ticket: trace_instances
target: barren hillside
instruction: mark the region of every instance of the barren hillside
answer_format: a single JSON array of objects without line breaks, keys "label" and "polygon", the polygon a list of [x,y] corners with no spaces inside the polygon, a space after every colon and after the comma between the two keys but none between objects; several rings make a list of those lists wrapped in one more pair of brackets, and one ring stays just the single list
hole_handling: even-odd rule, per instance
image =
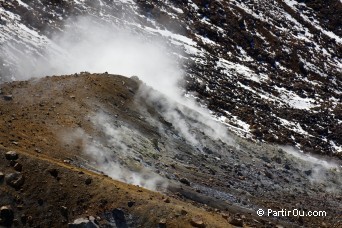
[{"label": "barren hillside", "polygon": [[[203,113],[180,104],[147,86],[136,77],[128,78],[116,75],[83,73],[66,76],[56,76],[1,84],[0,115],[0,176],[0,190],[1,220],[2,225],[17,227],[65,227],[79,218],[95,219],[94,224],[104,227],[225,227],[231,226],[274,227],[278,225],[286,227],[341,227],[341,180],[339,159],[327,161],[311,157],[298,157],[297,153],[291,154],[277,147],[265,144],[256,144],[236,136],[228,131],[220,132],[216,130],[226,128]],[[328,215],[319,217],[260,217],[256,215],[256,209],[277,209],[286,208],[290,210],[296,208],[304,211],[325,210]],[[13,150],[18,155],[6,153]]]}]

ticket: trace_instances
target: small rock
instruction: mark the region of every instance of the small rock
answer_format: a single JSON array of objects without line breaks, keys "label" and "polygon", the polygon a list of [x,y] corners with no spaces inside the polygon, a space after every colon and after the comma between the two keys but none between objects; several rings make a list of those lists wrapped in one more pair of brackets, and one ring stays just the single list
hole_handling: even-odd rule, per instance
[{"label": "small rock", "polygon": [[267,163],[266,162],[265,167],[270,168],[274,167],[269,163]]},{"label": "small rock", "polygon": [[90,221],[94,221],[95,223],[96,220],[94,216],[88,216],[88,218]]},{"label": "small rock", "polygon": [[264,156],[262,156],[261,159],[267,163],[270,163],[271,161],[268,157]]},{"label": "small rock", "polygon": [[7,184],[12,187],[18,189],[23,185],[25,180],[24,177],[21,173],[17,172],[13,173],[11,173],[6,175],[5,178]]},{"label": "small rock", "polygon": [[14,167],[17,162],[14,160],[10,160],[10,166]]},{"label": "small rock", "polygon": [[170,203],[170,199],[169,198],[165,198],[167,199],[164,199],[165,204],[166,203]]},{"label": "small rock", "polygon": [[66,219],[68,216],[68,208],[65,206],[61,206],[60,210],[63,217],[64,216]]},{"label": "small rock", "polygon": [[70,228],[97,228],[99,227],[95,222],[90,220],[86,218],[81,218],[74,220],[74,222],[73,223],[69,223],[68,226]]},{"label": "small rock", "polygon": [[130,207],[134,206],[135,202],[134,201],[130,201],[127,203],[128,207]]},{"label": "small rock", "polygon": [[22,215],[21,216],[21,221],[23,225],[26,225],[28,217],[28,216],[24,214]]},{"label": "small rock", "polygon": [[221,214],[224,219],[228,220],[229,216],[228,214],[224,213]]},{"label": "small rock", "polygon": [[243,227],[243,220],[239,218],[234,218],[230,219],[229,223],[232,225],[239,227]]},{"label": "small rock", "polygon": [[201,217],[197,216],[196,216],[192,218],[190,222],[190,224],[194,227],[202,228],[206,227],[206,226],[203,221]]},{"label": "small rock", "polygon": [[276,156],[272,159],[279,164],[281,164],[282,161],[280,157],[278,156]]},{"label": "small rock", "polygon": [[0,225],[11,227],[14,219],[14,213],[11,207],[12,206],[2,206],[0,209]]},{"label": "small rock", "polygon": [[266,171],[265,172],[265,176],[271,179],[273,179],[273,176],[270,172]]},{"label": "small rock", "polygon": [[8,151],[5,155],[6,159],[9,160],[17,160],[19,158],[18,154],[14,151]]},{"label": "small rock", "polygon": [[190,186],[190,181],[189,180],[185,178],[181,178],[180,181],[182,183],[186,185]]},{"label": "small rock", "polygon": [[167,227],[166,224],[166,219],[161,219],[158,224],[158,227],[161,228],[166,228]]},{"label": "small rock", "polygon": [[22,170],[22,165],[20,163],[16,163],[14,166],[14,169],[19,172],[23,171]]},{"label": "small rock", "polygon": [[44,202],[43,199],[39,198],[38,201],[38,205],[42,206]]},{"label": "small rock", "polygon": [[14,98],[13,97],[12,95],[5,95],[3,96],[4,100],[9,101],[10,101]]},{"label": "small rock", "polygon": [[32,216],[28,216],[27,218],[27,222],[31,227],[33,223],[33,221],[34,221]]},{"label": "small rock", "polygon": [[308,176],[310,176],[312,174],[312,170],[307,170],[303,172]]},{"label": "small rock", "polygon": [[85,181],[86,186],[87,185],[90,185],[92,183],[92,179],[91,178],[87,178]]},{"label": "small rock", "polygon": [[57,169],[50,169],[49,171],[50,175],[56,178],[57,178],[59,173]]},{"label": "small rock", "polygon": [[182,209],[181,211],[181,215],[187,215],[188,213],[186,210]]},{"label": "small rock", "polygon": [[5,176],[4,173],[0,172],[0,182],[2,182],[3,181]]}]

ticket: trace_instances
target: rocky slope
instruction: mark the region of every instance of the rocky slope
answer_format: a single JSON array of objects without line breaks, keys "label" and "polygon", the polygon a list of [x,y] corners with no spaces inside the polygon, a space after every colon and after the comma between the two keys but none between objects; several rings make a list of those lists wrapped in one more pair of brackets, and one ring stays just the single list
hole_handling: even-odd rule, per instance
[{"label": "rocky slope", "polygon": [[[19,77],[20,73],[42,76],[47,74],[36,71],[41,65],[38,57],[43,56],[46,50],[59,53],[67,51],[56,42],[55,34],[65,32],[70,25],[76,22],[75,17],[91,15],[102,23],[107,23],[133,31],[146,37],[161,37],[167,42],[173,55],[178,58],[186,73],[185,89],[202,103],[208,106],[221,121],[226,122],[231,129],[242,136],[283,145],[292,145],[305,152],[341,156],[341,44],[341,24],[342,4],[339,0],[321,1],[305,1],[285,0],[265,1],[208,1],[204,0],[172,1],[147,0],[141,1],[111,1],[107,0],[91,1],[14,1],[0,1],[0,38],[3,64],[1,70],[2,80],[11,80]],[[83,69],[73,68],[74,72],[81,71],[103,72],[108,71],[108,66],[93,68],[88,63]],[[55,69],[48,71],[48,75],[65,73]],[[68,18],[73,20],[66,25]],[[69,60],[60,63],[66,65]]]},{"label": "rocky slope", "polygon": [[[341,164],[339,160],[326,161],[322,158],[316,158],[291,150],[245,140],[228,132],[224,126],[213,120],[199,109],[187,107],[176,102],[147,86],[136,77],[128,78],[116,75],[83,73],[66,76],[56,76],[1,84],[0,104],[0,167],[1,189],[0,206],[10,205],[13,216],[8,216],[8,208],[2,208],[1,225],[44,227],[64,227],[80,218],[94,219],[102,227],[227,227],[232,226],[273,227],[277,226],[290,227],[341,227]],[[309,217],[295,216],[280,217],[272,216],[259,217],[256,213],[259,208],[277,210],[326,211],[326,216]],[[19,157],[8,155],[7,151],[16,151]]]}]

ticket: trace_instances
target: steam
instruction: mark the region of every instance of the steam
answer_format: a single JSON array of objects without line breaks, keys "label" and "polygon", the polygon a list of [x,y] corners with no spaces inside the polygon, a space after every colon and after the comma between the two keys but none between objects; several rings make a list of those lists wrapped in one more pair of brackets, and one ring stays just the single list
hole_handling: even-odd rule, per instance
[{"label": "steam", "polygon": [[324,186],[327,192],[339,192],[341,191],[340,187],[342,183],[341,166],[334,162],[325,160],[322,158],[317,158],[309,154],[305,154],[294,148],[290,146],[281,146],[280,148],[297,159],[298,159],[297,163],[299,163],[299,168],[304,172],[309,172],[309,179],[312,184],[320,184]]},{"label": "steam", "polygon": [[63,142],[69,144],[75,144],[80,143],[84,153],[90,157],[92,162],[88,165],[106,174],[112,178],[118,180],[131,184],[140,186],[155,191],[162,191],[166,189],[167,185],[167,181],[162,177],[154,172],[152,168],[140,163],[138,156],[141,152],[130,149],[130,145],[133,139],[137,140],[142,144],[146,145],[149,141],[138,133],[124,126],[115,125],[113,119],[103,113],[99,113],[90,117],[91,121],[95,127],[95,131],[100,132],[100,134],[96,137],[88,135],[84,130],[80,128],[61,134]]},{"label": "steam", "polygon": [[[208,110],[200,106],[191,98],[180,97],[179,95],[174,96],[175,99],[171,99],[150,88],[147,86],[142,85],[139,92],[136,97],[140,103],[142,98],[148,105],[154,107],[165,120],[170,123],[175,129],[189,144],[201,149],[207,145],[206,139],[210,138],[211,140],[220,141],[230,145],[236,144],[229,134],[226,127],[219,122],[215,121]],[[160,131],[164,132],[162,127],[158,127]]]},{"label": "steam", "polygon": [[18,46],[17,44],[8,44],[3,47],[6,58],[15,59],[16,63],[15,76],[17,80],[24,80],[33,77],[43,77],[49,75],[55,75],[72,74],[87,71],[93,73],[102,73],[107,72],[113,74],[117,74],[129,76],[136,75],[149,85],[172,97],[176,94],[180,94],[177,84],[182,78],[183,73],[173,55],[168,53],[174,53],[161,38],[147,34],[143,35],[141,31],[135,32],[133,28],[121,28],[117,26],[89,16],[83,17],[71,18],[65,22],[64,31],[59,33],[54,34],[52,40],[45,45],[39,54],[32,52],[29,47]]}]

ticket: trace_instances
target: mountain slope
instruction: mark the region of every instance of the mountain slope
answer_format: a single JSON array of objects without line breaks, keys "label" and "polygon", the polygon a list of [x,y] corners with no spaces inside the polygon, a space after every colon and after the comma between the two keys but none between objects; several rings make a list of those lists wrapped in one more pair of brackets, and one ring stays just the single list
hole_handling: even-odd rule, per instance
[{"label": "mountain slope", "polygon": [[[0,171],[7,175],[17,170],[25,177],[24,183],[15,190],[6,181],[1,184],[1,205],[12,205],[17,220],[26,215],[34,225],[46,226],[64,224],[89,215],[100,216],[99,223],[103,224],[116,222],[108,217],[115,208],[122,208],[129,226],[157,226],[161,219],[166,219],[167,227],[189,226],[199,219],[209,227],[229,227],[229,225],[271,226],[280,225],[287,227],[308,226],[340,227],[341,189],[340,161],[308,156],[287,148],[283,149],[265,144],[256,144],[235,136],[200,110],[187,107],[178,103],[147,86],[136,77],[128,78],[116,75],[83,73],[66,76],[56,76],[1,84],[0,115],[1,161]],[[279,205],[286,210],[325,211],[327,216],[309,217],[278,217],[268,216],[260,217],[255,214],[258,209],[280,210]],[[18,151],[21,168],[6,159],[4,154],[11,150]],[[146,190],[135,185],[154,190],[162,191],[164,195]],[[68,217],[63,215],[63,207],[68,207]],[[127,202],[136,202],[129,208]],[[53,216],[43,217],[50,211]],[[92,181],[87,185],[86,180],[90,177]],[[124,185],[122,181],[134,185]],[[20,220],[18,226],[24,225]],[[113,181],[108,176],[119,181]]]}]

